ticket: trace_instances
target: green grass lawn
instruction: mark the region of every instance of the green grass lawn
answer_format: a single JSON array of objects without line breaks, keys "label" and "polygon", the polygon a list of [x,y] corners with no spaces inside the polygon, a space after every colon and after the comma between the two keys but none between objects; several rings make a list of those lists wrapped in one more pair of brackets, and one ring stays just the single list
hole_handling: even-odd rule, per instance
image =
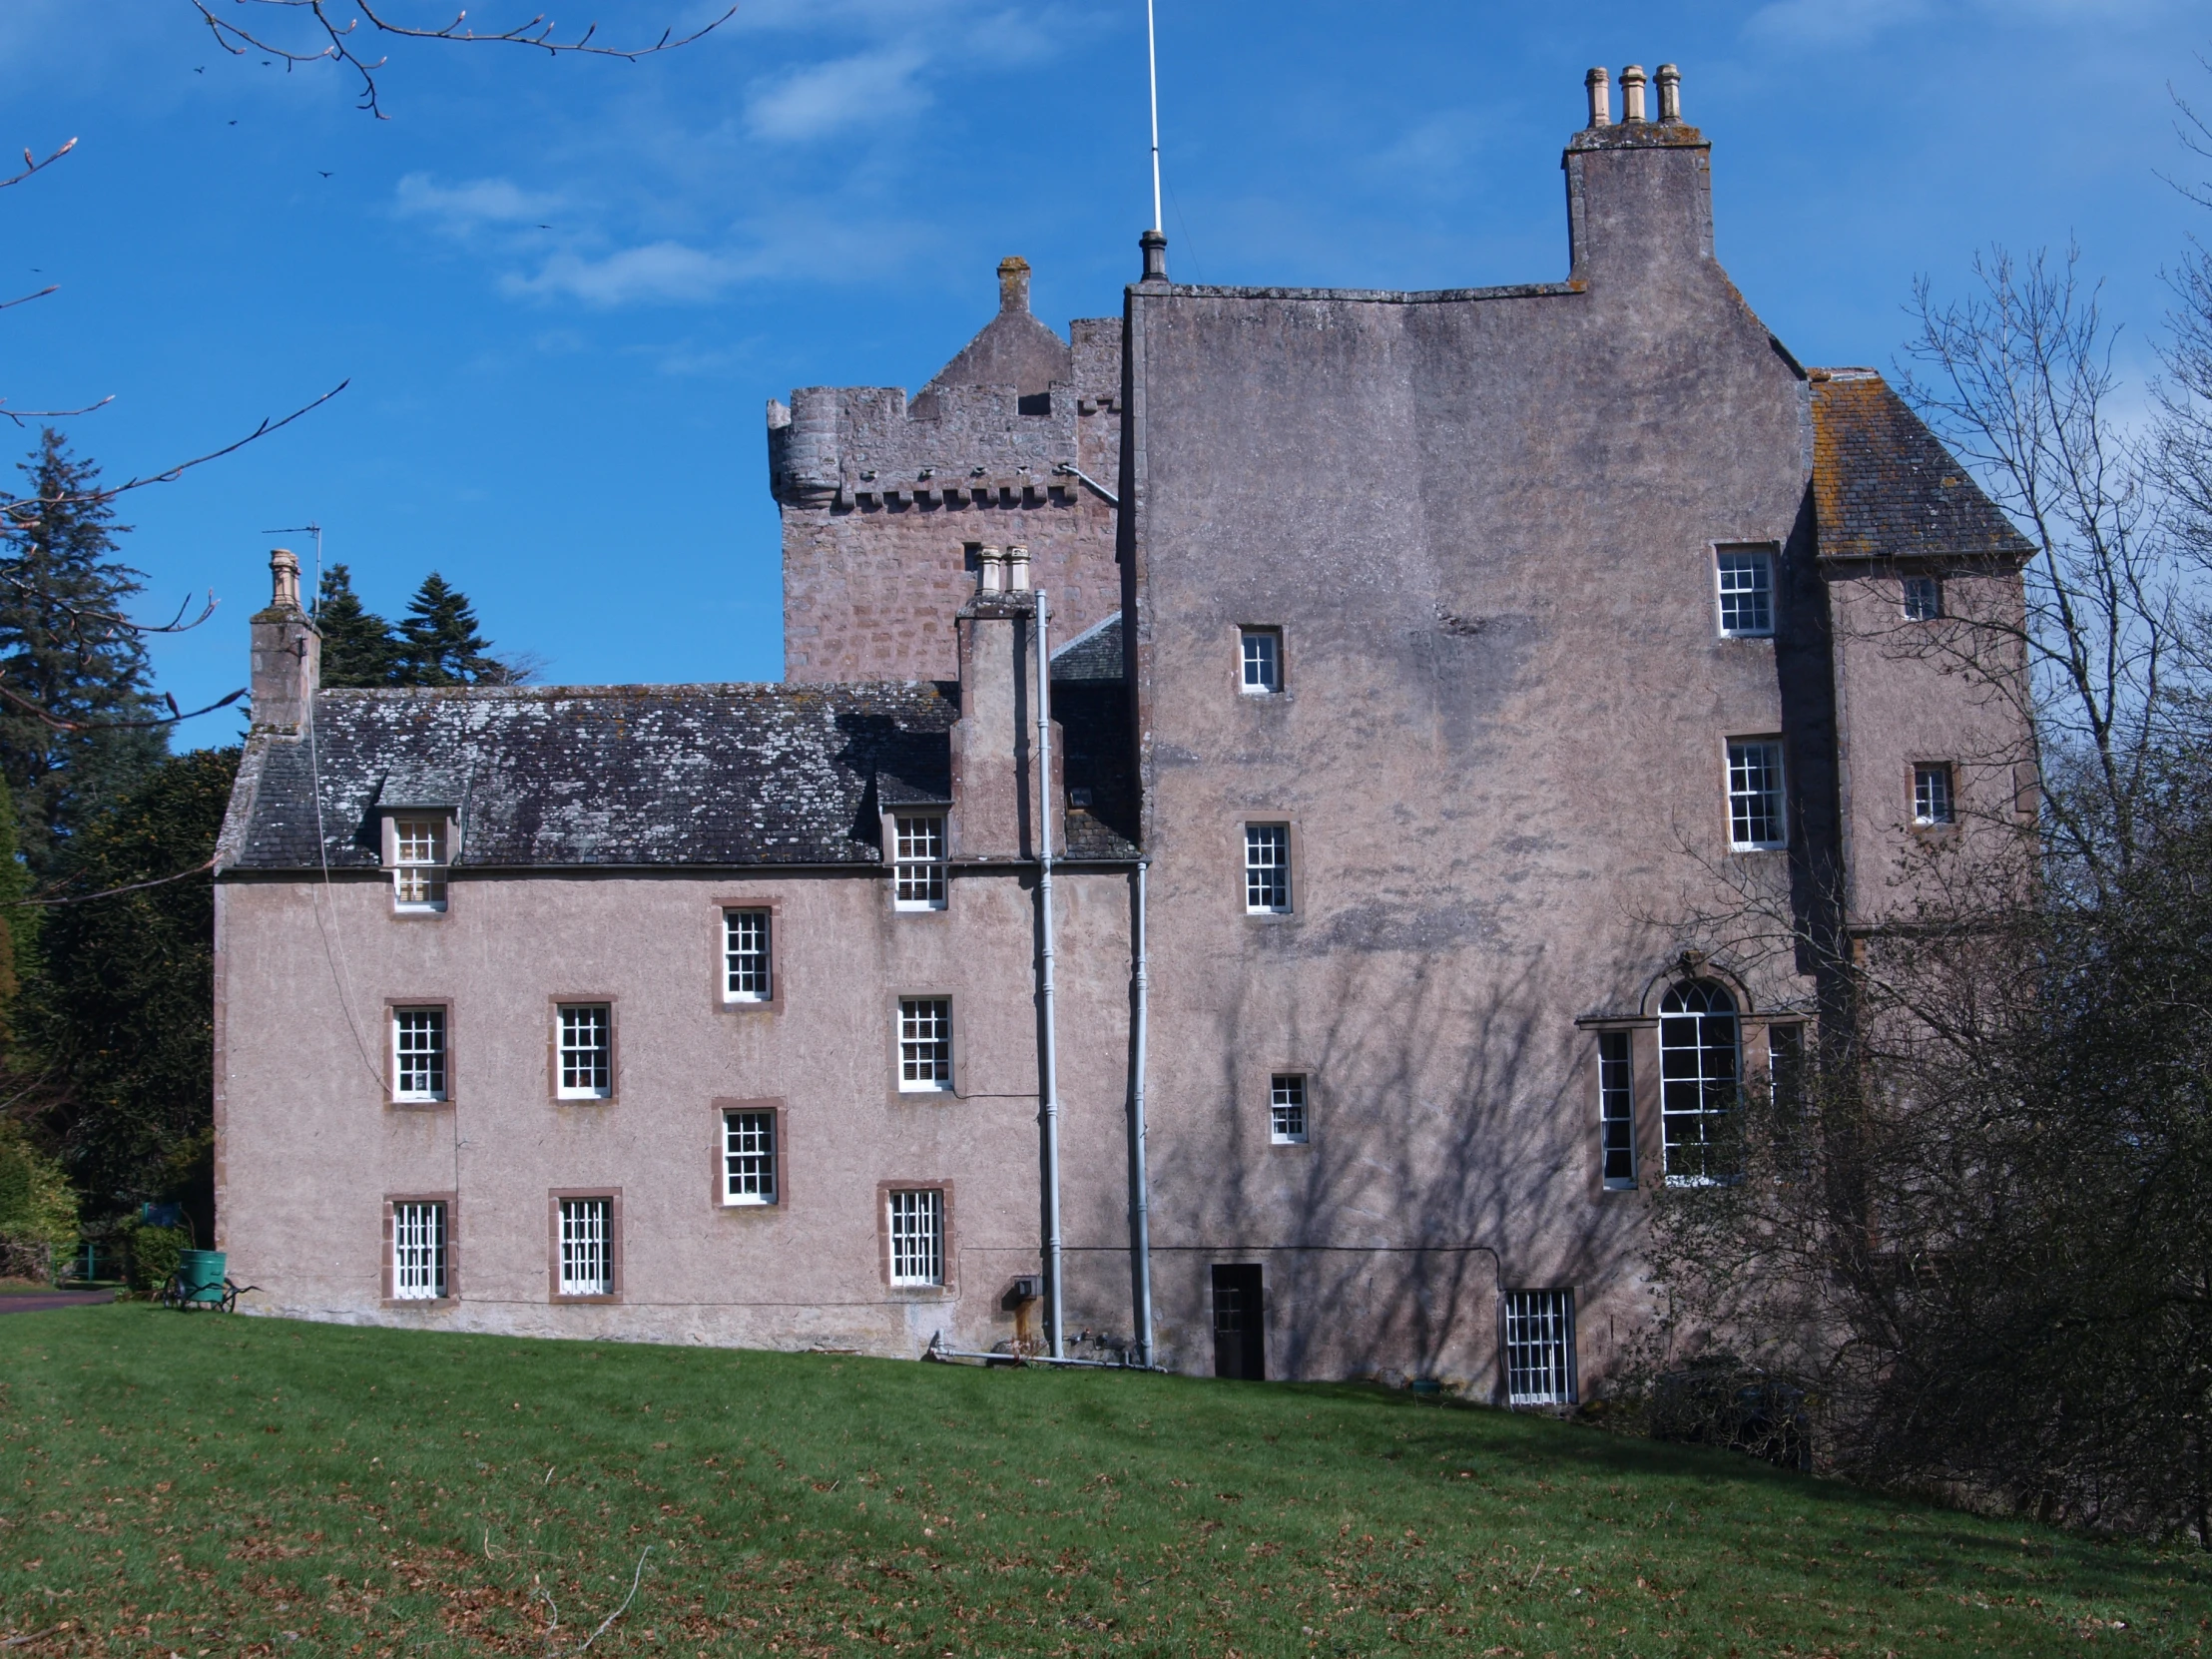
[{"label": "green grass lawn", "polygon": [[824,1357],[435,1336],[165,1312],[129,1305],[0,1318],[0,1651],[30,1655],[573,1653],[640,1580],[634,1600],[594,1653],[985,1653],[1740,1655],[2202,1652],[2212,1611],[2212,1567],[2195,1551],[2157,1552],[1882,1499],[1731,1456],[1629,1441],[1581,1427],[1354,1387],[1253,1384],[1100,1373],[994,1372]]}]

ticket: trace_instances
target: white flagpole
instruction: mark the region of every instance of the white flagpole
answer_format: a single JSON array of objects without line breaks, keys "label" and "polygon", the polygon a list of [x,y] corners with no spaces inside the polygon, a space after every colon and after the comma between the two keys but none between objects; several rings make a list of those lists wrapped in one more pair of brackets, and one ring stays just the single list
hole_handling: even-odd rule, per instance
[{"label": "white flagpole", "polygon": [[1152,180],[1154,203],[1154,232],[1165,234],[1161,205],[1159,130],[1157,96],[1157,62],[1154,23],[1154,0],[1147,0],[1148,67],[1150,83]]}]

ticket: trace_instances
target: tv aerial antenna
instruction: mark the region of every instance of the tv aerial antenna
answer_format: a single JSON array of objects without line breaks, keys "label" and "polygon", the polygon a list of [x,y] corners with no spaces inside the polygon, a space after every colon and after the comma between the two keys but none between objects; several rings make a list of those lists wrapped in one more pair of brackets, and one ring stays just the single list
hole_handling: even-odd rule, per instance
[{"label": "tv aerial antenna", "polygon": [[1154,0],[1146,0],[1147,22],[1148,68],[1150,99],[1152,190],[1154,202],[1154,233],[1164,235],[1161,201],[1159,124],[1158,117],[1156,36],[1154,24]]},{"label": "tv aerial antenna", "polygon": [[262,535],[311,533],[314,538],[314,561],[315,567],[313,601],[309,607],[310,617],[318,605],[322,566],[322,528],[318,523],[311,522],[298,526],[284,527],[263,530]]}]

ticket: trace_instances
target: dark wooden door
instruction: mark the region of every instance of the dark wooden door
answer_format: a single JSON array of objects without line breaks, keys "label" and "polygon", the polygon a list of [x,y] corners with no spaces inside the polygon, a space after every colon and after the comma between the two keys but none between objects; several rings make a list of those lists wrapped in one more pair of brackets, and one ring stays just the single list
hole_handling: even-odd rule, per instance
[{"label": "dark wooden door", "polygon": [[1265,1380],[1264,1292],[1262,1267],[1255,1264],[1216,1265],[1212,1268],[1216,1377],[1250,1380]]}]

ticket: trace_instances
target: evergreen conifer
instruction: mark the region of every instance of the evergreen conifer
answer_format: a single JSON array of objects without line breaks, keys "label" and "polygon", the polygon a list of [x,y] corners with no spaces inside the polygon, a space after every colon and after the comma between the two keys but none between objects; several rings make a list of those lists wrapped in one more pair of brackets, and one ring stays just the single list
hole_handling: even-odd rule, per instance
[{"label": "evergreen conifer", "polygon": [[[145,645],[136,630],[110,622],[144,589],[139,573],[118,561],[115,536],[127,532],[98,492],[99,467],[72,455],[61,433],[47,428],[35,455],[21,466],[33,486],[0,520],[0,775],[15,798],[21,850],[31,875],[43,880],[54,871],[63,843],[106,806],[145,780],[167,751],[166,730],[127,724],[157,718]],[[58,731],[41,713],[79,728]]]},{"label": "evergreen conifer", "polygon": [[434,571],[426,577],[409,604],[407,616],[400,622],[395,683],[414,686],[506,685],[519,678],[513,667],[490,654],[490,644],[478,633],[478,621],[467,598]]},{"label": "evergreen conifer", "polygon": [[349,566],[335,562],[322,574],[313,617],[322,635],[320,684],[327,688],[385,687],[394,684],[399,644],[388,621],[365,608],[351,587]]}]

